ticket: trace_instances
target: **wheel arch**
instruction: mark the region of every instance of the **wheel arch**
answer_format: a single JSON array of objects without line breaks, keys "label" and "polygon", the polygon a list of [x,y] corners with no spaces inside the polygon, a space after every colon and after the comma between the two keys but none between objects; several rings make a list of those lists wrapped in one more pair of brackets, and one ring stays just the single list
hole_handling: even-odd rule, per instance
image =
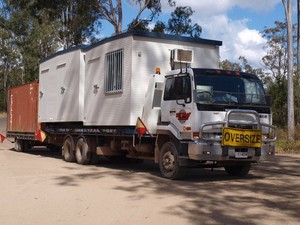
[{"label": "wheel arch", "polygon": [[178,151],[178,155],[182,155],[183,151],[182,150],[184,149],[183,146],[178,139],[174,136],[172,132],[168,131],[165,131],[165,132],[158,134],[156,139],[155,148],[155,162],[158,163],[159,159],[159,157],[160,151],[162,147],[165,143],[170,142],[174,143],[176,146],[176,150]]},{"label": "wheel arch", "polygon": [[159,153],[159,166],[162,177],[173,180],[176,179],[180,179],[185,176],[186,171],[186,167],[181,165],[180,164],[178,145],[172,141],[168,141],[163,144],[161,149]]}]

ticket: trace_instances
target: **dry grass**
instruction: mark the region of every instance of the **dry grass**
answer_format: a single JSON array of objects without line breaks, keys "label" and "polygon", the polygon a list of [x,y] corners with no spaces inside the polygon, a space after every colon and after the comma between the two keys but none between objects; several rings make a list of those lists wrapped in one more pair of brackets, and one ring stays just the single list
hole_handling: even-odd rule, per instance
[{"label": "dry grass", "polygon": [[289,141],[287,135],[287,131],[284,129],[279,129],[278,132],[278,140],[276,143],[276,153],[281,153],[296,154],[300,154],[300,132],[296,132],[300,130],[300,126],[298,125],[296,128],[295,140],[293,141]]},{"label": "dry grass", "polygon": [[2,118],[6,117],[7,113],[6,115],[6,112],[0,112],[0,118]]}]

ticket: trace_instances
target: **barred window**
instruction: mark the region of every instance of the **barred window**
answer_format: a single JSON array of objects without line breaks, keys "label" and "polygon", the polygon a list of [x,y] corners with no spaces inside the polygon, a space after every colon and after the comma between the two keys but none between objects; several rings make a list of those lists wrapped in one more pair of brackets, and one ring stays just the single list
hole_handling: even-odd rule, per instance
[{"label": "barred window", "polygon": [[105,93],[118,93],[122,92],[122,86],[123,66],[123,49],[120,49],[115,51],[107,53],[105,58],[106,62],[105,63],[106,67],[105,72]]}]

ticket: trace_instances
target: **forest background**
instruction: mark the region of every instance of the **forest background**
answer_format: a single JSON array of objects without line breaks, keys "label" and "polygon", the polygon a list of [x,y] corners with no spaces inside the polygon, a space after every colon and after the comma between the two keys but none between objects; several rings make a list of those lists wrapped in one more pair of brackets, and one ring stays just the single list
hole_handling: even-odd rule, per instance
[{"label": "forest background", "polygon": [[[44,58],[58,51],[77,45],[95,43],[103,38],[101,26],[103,22],[111,24],[115,35],[132,30],[138,30],[163,33],[201,38],[202,29],[201,24],[193,23],[192,18],[194,11],[190,6],[176,6],[176,1],[168,0],[168,4],[172,11],[167,22],[161,21],[159,17],[162,9],[160,0],[128,0],[132,6],[137,8],[136,15],[131,15],[133,19],[129,24],[123,24],[125,14],[122,0],[0,0],[0,111],[6,111],[6,94],[9,87],[18,85],[38,79],[39,60]],[[265,28],[260,32],[267,41],[265,48],[267,54],[261,58],[263,63],[260,69],[250,64],[246,57],[242,55],[235,62],[225,59],[220,62],[220,67],[224,69],[243,71],[257,74],[263,81],[267,94],[272,96],[273,123],[280,128],[280,134],[279,149],[288,152],[299,152],[300,146],[300,134],[291,139],[287,139],[288,117],[288,61],[288,22],[284,21],[274,21],[274,26]],[[292,74],[294,93],[293,99],[294,109],[294,120],[296,127],[300,127],[300,76],[298,72],[298,64],[297,55],[299,35],[297,23],[292,26],[293,69]],[[128,28],[123,29],[124,25]]]}]

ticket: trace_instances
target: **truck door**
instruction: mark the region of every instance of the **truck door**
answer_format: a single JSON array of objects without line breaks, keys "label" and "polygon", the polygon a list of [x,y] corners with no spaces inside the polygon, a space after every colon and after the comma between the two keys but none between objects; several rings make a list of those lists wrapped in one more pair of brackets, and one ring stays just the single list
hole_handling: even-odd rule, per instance
[{"label": "truck door", "polygon": [[161,118],[162,122],[168,122],[172,125],[176,127],[177,131],[181,132],[188,131],[191,127],[191,118],[192,100],[191,81],[191,77],[187,74],[182,74],[184,75],[175,76],[167,78],[165,83],[165,87],[163,99],[161,107]]}]

